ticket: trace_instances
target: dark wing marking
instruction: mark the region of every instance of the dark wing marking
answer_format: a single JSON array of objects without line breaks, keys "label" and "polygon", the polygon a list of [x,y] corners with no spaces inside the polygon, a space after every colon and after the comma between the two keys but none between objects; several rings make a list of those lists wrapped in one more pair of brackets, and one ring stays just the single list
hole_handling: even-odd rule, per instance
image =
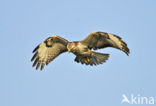
[{"label": "dark wing marking", "polygon": [[[77,55],[75,59],[75,61],[82,64],[91,65],[91,66],[95,65],[104,64],[102,63],[106,62],[107,59],[108,61],[109,55],[110,54],[105,54],[96,52],[92,52],[93,55],[89,57],[85,57]],[[89,61],[86,61],[87,60]]]},{"label": "dark wing marking", "polygon": [[129,47],[128,49],[127,45],[119,36],[112,34],[104,32],[93,32],[83,40],[80,42],[86,44],[91,49],[95,49],[93,50],[109,47],[111,47],[119,49],[126,53],[128,55],[130,52]]},{"label": "dark wing marking", "polygon": [[36,71],[40,66],[41,71],[43,69],[45,64],[47,65],[54,59],[59,55],[62,53],[67,51],[67,47],[68,41],[58,36],[53,36],[46,39],[46,40],[36,47],[33,51],[34,54],[31,60],[32,61],[34,61],[33,66],[33,67],[36,66]]}]

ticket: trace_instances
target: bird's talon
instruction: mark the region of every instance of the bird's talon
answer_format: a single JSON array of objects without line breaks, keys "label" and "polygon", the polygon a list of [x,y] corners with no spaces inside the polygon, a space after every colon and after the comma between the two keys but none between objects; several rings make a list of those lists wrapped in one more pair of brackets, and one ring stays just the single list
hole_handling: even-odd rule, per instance
[{"label": "bird's talon", "polygon": [[90,59],[88,57],[87,59],[88,63],[90,63]]},{"label": "bird's talon", "polygon": [[90,59],[88,57],[84,62],[87,64],[91,63],[90,62]]},{"label": "bird's talon", "polygon": [[88,61],[87,60],[83,61],[87,64],[88,64]]}]

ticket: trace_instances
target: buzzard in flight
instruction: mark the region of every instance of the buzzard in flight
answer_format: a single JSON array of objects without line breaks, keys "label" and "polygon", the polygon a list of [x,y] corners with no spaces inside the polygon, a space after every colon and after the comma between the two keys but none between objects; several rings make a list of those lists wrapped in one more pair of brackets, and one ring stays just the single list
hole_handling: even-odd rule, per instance
[{"label": "buzzard in flight", "polygon": [[104,32],[93,32],[83,40],[82,41],[70,42],[66,40],[65,39],[55,35],[48,38],[43,42],[36,47],[33,51],[34,55],[31,60],[32,61],[34,61],[33,66],[33,67],[36,66],[36,70],[40,67],[41,71],[44,68],[45,64],[47,65],[58,56],[62,53],[67,52],[71,52],[76,55],[75,61],[79,63],[80,63],[93,66],[94,65],[102,64],[103,63],[109,58],[109,54],[99,53],[91,50],[95,50],[108,47],[112,47],[120,50],[124,52],[128,55],[130,52],[128,47],[127,46],[127,45],[119,36],[112,34]]}]

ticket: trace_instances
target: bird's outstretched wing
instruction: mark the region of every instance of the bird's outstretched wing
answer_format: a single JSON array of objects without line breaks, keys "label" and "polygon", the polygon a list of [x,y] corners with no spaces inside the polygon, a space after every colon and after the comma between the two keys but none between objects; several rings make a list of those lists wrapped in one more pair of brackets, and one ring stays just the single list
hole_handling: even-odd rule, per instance
[{"label": "bird's outstretched wing", "polygon": [[34,55],[31,60],[32,61],[34,61],[33,66],[33,67],[36,66],[36,71],[40,66],[41,68],[40,67],[41,71],[43,69],[45,64],[48,65],[50,61],[51,62],[54,59],[59,55],[62,53],[67,51],[67,47],[68,41],[58,36],[54,36],[47,38],[47,39],[36,47],[33,51]]},{"label": "bird's outstretched wing", "polygon": [[127,46],[127,45],[119,36],[112,34],[104,32],[92,32],[90,35],[80,42],[87,45],[89,45],[87,46],[91,49],[95,49],[94,50],[102,48],[111,47],[119,49],[126,53],[128,55],[130,52],[128,47]]}]

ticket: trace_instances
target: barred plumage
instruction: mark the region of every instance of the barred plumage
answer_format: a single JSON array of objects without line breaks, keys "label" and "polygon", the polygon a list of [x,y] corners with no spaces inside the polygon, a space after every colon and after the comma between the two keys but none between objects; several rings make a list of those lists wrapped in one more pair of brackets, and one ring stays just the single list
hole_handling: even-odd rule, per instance
[{"label": "barred plumage", "polygon": [[129,55],[130,51],[125,42],[119,36],[112,34],[104,32],[93,32],[88,36],[84,39],[85,40],[74,42],[69,42],[63,38],[56,36],[57,35],[48,38],[43,42],[36,47],[33,51],[34,55],[31,60],[32,61],[34,61],[33,66],[34,67],[35,65],[37,70],[40,66],[41,71],[44,67],[44,65],[47,65],[58,56],[62,53],[66,52],[67,51],[71,52],[76,55],[75,61],[79,63],[80,63],[93,66],[94,65],[96,65],[104,63],[109,58],[109,54],[105,54],[92,51],[92,49],[95,50],[104,48],[108,47],[112,47],[120,50],[124,52],[128,55]]}]

